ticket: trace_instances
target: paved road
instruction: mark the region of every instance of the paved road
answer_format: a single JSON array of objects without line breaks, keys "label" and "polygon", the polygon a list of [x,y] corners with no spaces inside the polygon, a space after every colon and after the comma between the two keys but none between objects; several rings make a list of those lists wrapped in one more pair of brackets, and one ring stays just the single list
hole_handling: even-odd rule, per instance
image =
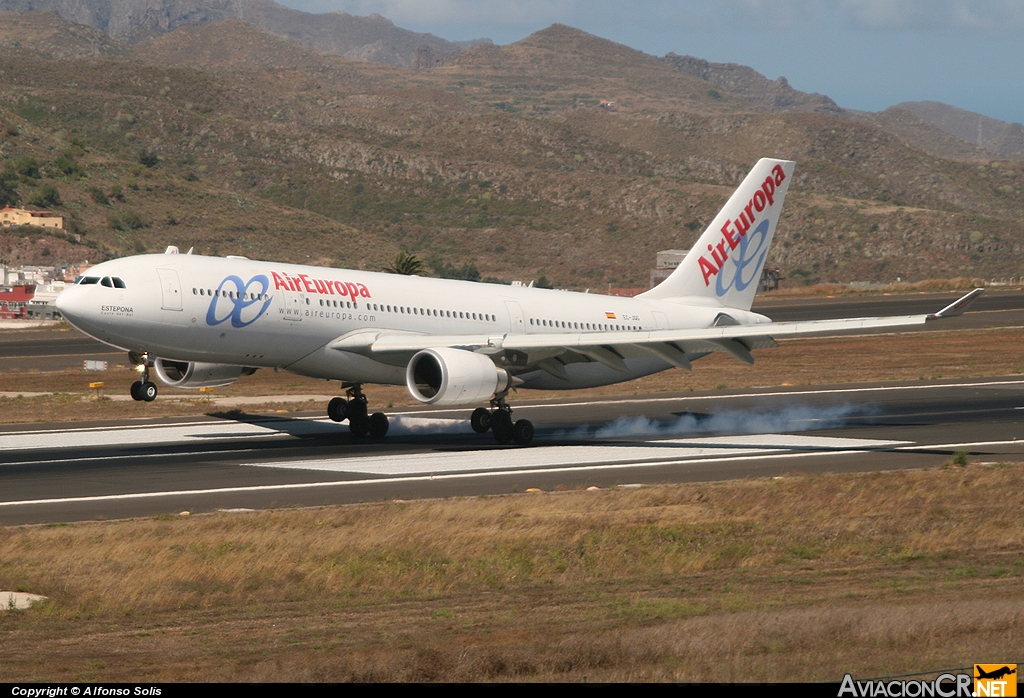
[{"label": "paved road", "polygon": [[822,473],[936,466],[949,461],[957,451],[968,451],[982,461],[1024,460],[1024,379],[1014,378],[890,385],[771,389],[721,394],[684,394],[652,398],[570,400],[517,407],[516,418],[531,418],[539,429],[533,448],[496,447],[488,436],[470,433],[466,410],[421,409],[392,412],[393,432],[383,442],[357,441],[342,427],[314,416],[175,419],[118,424],[20,425],[0,428],[0,524],[85,520],[220,509],[303,506],[398,498],[440,497],[521,492],[530,487],[549,489],[777,476],[798,472]]}]

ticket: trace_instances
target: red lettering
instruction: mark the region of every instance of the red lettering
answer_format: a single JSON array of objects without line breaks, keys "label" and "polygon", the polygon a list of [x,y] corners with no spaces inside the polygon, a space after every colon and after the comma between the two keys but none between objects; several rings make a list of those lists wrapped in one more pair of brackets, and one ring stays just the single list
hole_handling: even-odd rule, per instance
[{"label": "red lettering", "polygon": [[344,282],[337,281],[332,283],[336,289],[339,295],[344,296],[348,295],[348,291],[344,283]]},{"label": "red lettering", "polygon": [[[744,209],[746,216],[746,220],[745,222],[748,227],[752,224],[755,219],[753,211],[753,200],[750,200]],[[745,229],[741,234],[745,234]]]},{"label": "red lettering", "polygon": [[[745,236],[749,230],[753,220],[752,212],[748,217],[748,212],[744,211],[735,222],[736,228],[740,236],[741,237]],[[750,207],[748,204],[748,210]]]},{"label": "red lettering", "polygon": [[360,283],[358,284],[359,290],[359,296],[366,298],[370,298],[371,296],[368,289],[365,285]]},{"label": "red lettering", "polygon": [[275,285],[275,291],[283,288],[287,289],[288,287],[286,282],[276,272],[272,272],[273,277]]},{"label": "red lettering", "polygon": [[725,240],[720,241],[716,247],[716,249],[720,254],[723,262],[728,259],[728,254],[725,248]]},{"label": "red lettering", "polygon": [[315,289],[310,283],[308,276],[305,274],[298,274],[299,277],[306,291],[306,292],[313,293]]},{"label": "red lettering", "polygon": [[769,205],[773,205],[774,199],[775,185],[773,180],[770,176],[763,182],[762,189],[766,197]]},{"label": "red lettering", "polygon": [[315,286],[318,293],[323,294],[327,294],[327,290],[328,288],[327,284],[323,281],[318,279],[313,280]]},{"label": "red lettering", "polygon": [[709,244],[708,247],[709,251],[711,251],[712,257],[720,269],[724,265],[724,260],[720,257],[718,252],[713,246]]},{"label": "red lettering", "polygon": [[766,202],[766,198],[764,194],[761,190],[757,190],[754,195],[752,201],[756,210],[760,212],[764,210]]},{"label": "red lettering", "polygon": [[735,236],[734,232],[729,228],[728,224],[722,227],[722,231],[724,236],[724,239],[728,242],[730,249],[735,249],[739,242],[739,238]]},{"label": "red lettering", "polygon": [[699,257],[699,265],[702,271],[705,285],[709,286],[710,278],[718,273],[719,269],[714,267],[703,255]]},{"label": "red lettering", "polygon": [[345,286],[346,286],[348,290],[348,294],[354,301],[359,294],[358,286],[354,283],[350,282],[345,282]]},{"label": "red lettering", "polygon": [[775,185],[777,186],[781,185],[786,178],[786,176],[781,166],[782,165],[776,165],[772,171],[775,176]]}]

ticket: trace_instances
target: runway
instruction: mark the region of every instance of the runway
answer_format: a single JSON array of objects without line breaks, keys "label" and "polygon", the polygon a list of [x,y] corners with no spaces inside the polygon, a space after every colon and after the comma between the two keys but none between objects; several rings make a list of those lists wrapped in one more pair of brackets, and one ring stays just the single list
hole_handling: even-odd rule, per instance
[{"label": "runway", "polygon": [[392,431],[384,441],[354,440],[346,428],[314,415],[293,417],[249,416],[240,419],[196,418],[97,424],[8,426],[0,428],[0,524],[76,521],[218,510],[321,505],[376,500],[517,493],[533,488],[548,490],[780,476],[791,474],[935,467],[949,462],[957,451],[971,452],[973,461],[1018,461],[1024,459],[1024,380],[1018,377],[976,380],[770,389],[708,394],[690,393],[641,398],[568,400],[516,406],[515,417],[532,419],[539,430],[531,448],[497,447],[489,434],[475,435],[468,426],[468,409],[415,409],[390,411]]}]

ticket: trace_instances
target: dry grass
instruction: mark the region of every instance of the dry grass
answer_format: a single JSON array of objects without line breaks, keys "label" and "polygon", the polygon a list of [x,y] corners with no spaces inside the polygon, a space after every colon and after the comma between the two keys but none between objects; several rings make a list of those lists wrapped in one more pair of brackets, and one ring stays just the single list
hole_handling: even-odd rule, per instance
[{"label": "dry grass", "polygon": [[30,611],[0,614],[0,680],[522,680],[838,680],[846,671],[860,676],[954,666],[988,657],[1011,661],[1020,653],[1024,619],[1021,466],[970,466],[935,470],[825,476],[439,501],[387,502],[330,508],[0,529],[0,587],[46,594],[52,600]]},{"label": "dry grass", "polygon": [[[692,372],[675,369],[634,381],[584,391],[548,391],[522,390],[511,396],[512,401],[537,400],[564,397],[609,396],[775,386],[984,377],[1024,373],[1024,328],[859,336],[781,341],[780,348],[758,352],[755,366],[747,366],[720,352],[696,362]],[[273,411],[323,411],[323,400],[284,403],[279,396],[341,394],[338,384],[284,373],[263,370],[204,396],[193,390],[177,390],[160,385],[162,396],[179,396],[187,400],[157,399],[153,404],[93,399],[88,385],[98,374],[75,371],[51,373],[0,373],[0,391],[53,392],[58,394],[42,397],[0,398],[0,423],[163,417],[204,414],[239,407],[248,412]],[[417,404],[403,386],[366,386],[373,408],[402,407]],[[136,375],[128,370],[111,370],[102,375],[105,396],[126,395]],[[267,398],[239,406],[220,403],[219,398]]]}]

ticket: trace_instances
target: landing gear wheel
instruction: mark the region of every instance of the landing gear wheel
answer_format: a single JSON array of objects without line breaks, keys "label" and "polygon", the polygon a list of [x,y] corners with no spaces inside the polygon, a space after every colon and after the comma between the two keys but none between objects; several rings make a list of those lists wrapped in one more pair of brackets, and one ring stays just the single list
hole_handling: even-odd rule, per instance
[{"label": "landing gear wheel", "polygon": [[512,437],[516,444],[522,446],[527,446],[531,443],[534,436],[534,426],[529,420],[521,419],[514,423],[512,431]]},{"label": "landing gear wheel", "polygon": [[156,399],[158,393],[157,386],[151,382],[144,382],[138,391],[138,393],[144,401],[151,402]]},{"label": "landing gear wheel", "polygon": [[371,415],[368,420],[368,428],[370,436],[374,438],[381,438],[385,436],[389,428],[389,421],[387,416],[383,412],[378,412]]},{"label": "landing gear wheel", "polygon": [[130,390],[130,395],[134,401],[141,401],[144,399],[141,393],[141,389],[143,385],[142,381],[136,381],[131,385]]},{"label": "landing gear wheel", "polygon": [[335,422],[342,422],[346,417],[347,408],[348,402],[343,398],[339,397],[335,397],[328,402],[327,412],[330,419]]},{"label": "landing gear wheel", "polygon": [[349,425],[351,433],[356,437],[363,437],[368,433],[370,426],[370,420],[366,417],[357,417],[349,416]]},{"label": "landing gear wheel", "polygon": [[495,410],[491,417],[491,429],[498,444],[504,445],[512,442],[514,427],[509,412],[505,410]]},{"label": "landing gear wheel", "polygon": [[491,428],[491,414],[489,410],[481,407],[474,410],[470,420],[473,431],[477,433],[484,433]]},{"label": "landing gear wheel", "polygon": [[346,415],[350,422],[354,421],[365,421],[367,418],[367,406],[365,402],[358,400],[352,400],[347,403],[346,410]]}]

